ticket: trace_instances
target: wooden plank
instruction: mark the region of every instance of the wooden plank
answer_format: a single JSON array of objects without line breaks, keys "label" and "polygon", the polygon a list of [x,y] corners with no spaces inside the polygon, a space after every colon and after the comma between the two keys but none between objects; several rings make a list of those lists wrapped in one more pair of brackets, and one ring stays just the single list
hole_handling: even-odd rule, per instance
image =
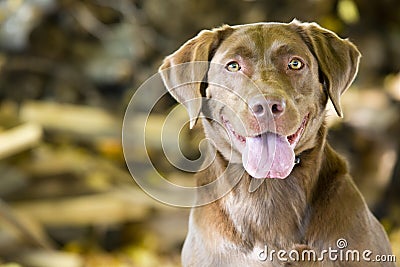
[{"label": "wooden plank", "polygon": [[19,255],[13,256],[14,260],[26,266],[43,267],[55,267],[53,266],[62,267],[80,267],[84,266],[84,259],[80,256],[76,254],[51,250],[30,250],[26,251],[22,251]]},{"label": "wooden plank", "polygon": [[138,220],[144,219],[148,214],[152,208],[157,207],[162,209],[163,205],[155,201],[149,197],[139,189],[133,187],[127,188],[121,189],[116,189],[109,192],[77,197],[69,197],[57,199],[45,200],[32,200],[21,202],[16,202],[11,205],[15,212],[29,216],[36,219],[40,223],[46,226],[70,226],[93,225],[103,225],[120,223],[125,221]]},{"label": "wooden plank", "polygon": [[41,126],[35,123],[26,123],[21,125],[0,133],[0,159],[13,155],[25,150],[33,147],[37,145],[41,141],[42,137],[42,130]]},{"label": "wooden plank", "polygon": [[54,102],[32,101],[27,101],[21,106],[20,115],[22,121],[34,122],[41,125],[46,129],[55,130],[83,135],[96,136],[118,136],[121,128],[116,118],[104,110],[94,107],[82,106],[66,104],[62,104]]}]

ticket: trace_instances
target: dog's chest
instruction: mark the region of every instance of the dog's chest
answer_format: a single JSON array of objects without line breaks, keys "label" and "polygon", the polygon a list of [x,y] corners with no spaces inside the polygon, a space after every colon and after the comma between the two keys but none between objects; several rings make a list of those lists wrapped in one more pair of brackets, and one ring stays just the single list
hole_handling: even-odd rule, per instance
[{"label": "dog's chest", "polygon": [[274,244],[279,247],[283,247],[300,242],[303,234],[301,230],[303,222],[305,207],[305,195],[298,193],[291,194],[290,198],[281,193],[274,192],[265,189],[267,185],[257,188],[258,191],[251,193],[243,188],[239,188],[227,194],[221,201],[221,207],[226,215],[226,220],[231,223],[236,233],[245,244],[250,244],[253,249],[257,244],[262,247],[268,244]]}]

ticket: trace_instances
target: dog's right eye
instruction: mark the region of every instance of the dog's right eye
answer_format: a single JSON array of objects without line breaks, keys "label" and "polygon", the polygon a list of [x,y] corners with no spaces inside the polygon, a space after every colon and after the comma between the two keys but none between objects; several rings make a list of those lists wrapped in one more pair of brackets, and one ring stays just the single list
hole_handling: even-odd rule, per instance
[{"label": "dog's right eye", "polygon": [[292,58],[288,64],[289,69],[294,70],[298,70],[302,69],[304,65],[302,61],[301,60],[297,58],[293,58],[293,60]]},{"label": "dog's right eye", "polygon": [[240,70],[241,68],[241,67],[238,62],[234,61],[231,61],[233,62],[229,62],[226,66],[226,69],[231,72],[236,72]]}]

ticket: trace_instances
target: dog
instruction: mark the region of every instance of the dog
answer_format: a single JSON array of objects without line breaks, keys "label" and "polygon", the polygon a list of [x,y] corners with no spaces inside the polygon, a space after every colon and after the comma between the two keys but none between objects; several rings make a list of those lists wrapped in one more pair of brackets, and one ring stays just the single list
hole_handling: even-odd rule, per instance
[{"label": "dog", "polygon": [[[215,151],[211,162],[195,175],[198,186],[206,185],[222,177],[233,187],[222,196],[207,204],[192,208],[189,220],[189,229],[182,251],[182,266],[395,266],[393,262],[377,262],[375,255],[391,255],[391,247],[384,229],[368,208],[363,198],[349,174],[347,163],[326,141],[327,129],[325,122],[327,101],[331,101],[338,115],[342,117],[340,98],[353,81],[357,73],[361,55],[354,44],[315,23],[306,23],[295,20],[289,23],[260,23],[232,26],[225,25],[211,30],[204,30],[181,46],[177,51],[165,58],[159,70],[165,85],[173,97],[187,108],[192,129],[200,116],[206,138],[210,139],[208,150]],[[353,251],[369,254],[367,258],[351,259],[342,256],[349,250]],[[198,199],[218,196],[219,186],[205,194],[199,194]],[[327,256],[334,249],[341,258]],[[189,65],[200,62],[198,67]]]}]

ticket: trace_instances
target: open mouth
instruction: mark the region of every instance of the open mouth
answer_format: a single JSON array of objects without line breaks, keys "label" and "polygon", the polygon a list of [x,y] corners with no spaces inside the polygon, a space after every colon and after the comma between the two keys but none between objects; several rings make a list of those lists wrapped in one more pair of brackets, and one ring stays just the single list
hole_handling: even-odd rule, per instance
[{"label": "open mouth", "polygon": [[296,132],[288,136],[284,136],[277,133],[267,131],[256,136],[243,136],[237,133],[229,121],[222,116],[222,120],[229,133],[233,138],[233,145],[242,153],[242,162],[245,169],[253,178],[276,178],[283,179],[289,176],[295,165],[295,155],[294,150],[302,135],[307,124],[309,115],[308,115],[303,118],[302,122]]},{"label": "open mouth", "polygon": [[[286,137],[292,149],[294,149],[299,141],[304,131],[306,124],[307,124],[309,115],[307,114],[303,119],[302,123],[296,131],[296,132],[291,135],[287,136]],[[245,144],[246,142],[246,137],[243,136],[237,133],[234,129],[230,122],[227,120],[222,116],[222,119],[223,123],[228,130],[231,134],[233,136],[241,143]],[[261,136],[261,135],[262,134],[258,135]]]},{"label": "open mouth", "polygon": [[306,124],[307,124],[309,115],[307,114],[303,119],[303,120],[300,126],[295,133],[291,135],[286,137],[289,143],[293,149],[295,148],[301,137],[304,131]]}]

